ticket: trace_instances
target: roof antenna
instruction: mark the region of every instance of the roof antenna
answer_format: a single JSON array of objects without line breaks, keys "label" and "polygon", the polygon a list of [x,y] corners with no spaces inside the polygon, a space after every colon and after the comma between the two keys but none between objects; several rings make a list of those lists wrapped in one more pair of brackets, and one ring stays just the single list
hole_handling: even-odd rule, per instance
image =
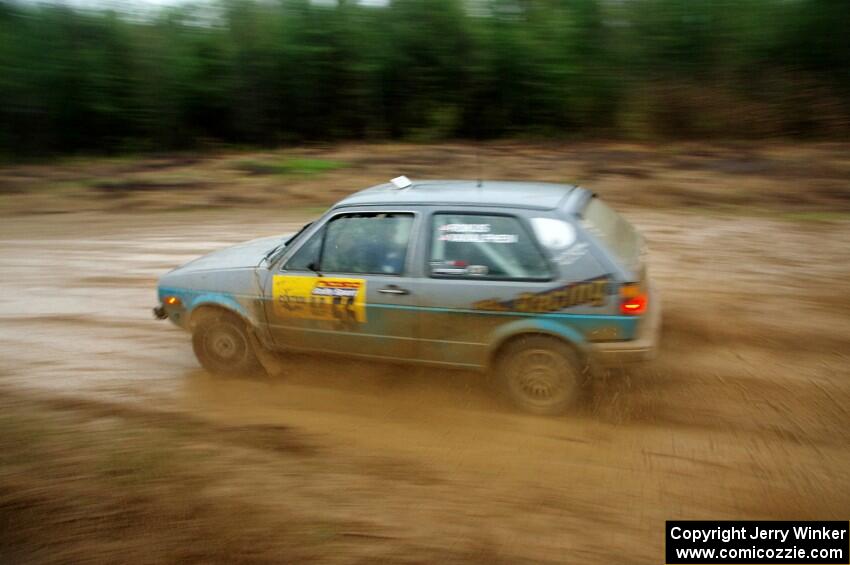
[{"label": "roof antenna", "polygon": [[481,188],[483,183],[482,174],[481,158],[481,154],[480,145],[476,145],[476,162],[478,171],[477,180],[477,188]]}]

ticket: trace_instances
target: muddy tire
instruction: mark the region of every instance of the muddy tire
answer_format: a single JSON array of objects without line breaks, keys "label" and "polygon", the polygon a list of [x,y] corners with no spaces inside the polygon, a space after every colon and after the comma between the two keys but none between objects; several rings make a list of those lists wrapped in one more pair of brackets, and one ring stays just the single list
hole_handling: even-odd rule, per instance
[{"label": "muddy tire", "polygon": [[261,371],[261,365],[255,353],[245,322],[237,316],[223,311],[210,310],[199,314],[200,318],[194,322],[192,337],[193,350],[200,363],[208,372],[221,376],[255,375]]},{"label": "muddy tire", "polygon": [[581,394],[583,375],[583,365],[573,348],[556,338],[535,335],[518,339],[509,343],[500,354],[497,361],[496,374],[503,392],[518,408],[531,413],[550,416],[564,414],[575,405]]}]

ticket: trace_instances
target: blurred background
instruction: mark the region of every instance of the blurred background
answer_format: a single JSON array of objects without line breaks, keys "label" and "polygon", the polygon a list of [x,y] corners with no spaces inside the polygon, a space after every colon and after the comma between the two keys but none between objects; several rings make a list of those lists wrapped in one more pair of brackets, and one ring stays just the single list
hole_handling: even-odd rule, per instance
[{"label": "blurred background", "polygon": [[[850,102],[850,8],[845,0],[303,0],[206,2],[89,0],[46,2],[0,0],[0,563],[372,563],[661,563],[665,519],[846,520],[850,501]],[[664,300],[664,328],[659,358],[648,366],[594,374],[581,407],[564,418],[535,418],[509,408],[481,374],[288,356],[280,374],[256,379],[216,379],[199,369],[186,333],[151,318],[158,276],[199,255],[256,237],[291,233],[348,193],[402,175],[421,178],[538,180],[577,183],[597,192],[640,229],[650,242],[650,270]]]},{"label": "blurred background", "polygon": [[0,9],[0,152],[14,156],[197,148],[217,143],[275,145],[308,141],[407,139],[423,141],[531,136],[541,138],[695,139],[846,138],[850,130],[850,11],[842,0],[306,0],[201,2],[105,2],[43,3],[3,0]]}]

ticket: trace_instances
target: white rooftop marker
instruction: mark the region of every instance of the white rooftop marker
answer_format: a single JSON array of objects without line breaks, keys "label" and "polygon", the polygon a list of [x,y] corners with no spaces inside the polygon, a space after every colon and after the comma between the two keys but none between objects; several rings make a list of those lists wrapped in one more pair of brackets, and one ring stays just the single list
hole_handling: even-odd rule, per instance
[{"label": "white rooftop marker", "polygon": [[398,177],[394,178],[390,181],[395,187],[399,189],[403,189],[408,187],[412,185],[412,183],[408,177],[403,175]]}]

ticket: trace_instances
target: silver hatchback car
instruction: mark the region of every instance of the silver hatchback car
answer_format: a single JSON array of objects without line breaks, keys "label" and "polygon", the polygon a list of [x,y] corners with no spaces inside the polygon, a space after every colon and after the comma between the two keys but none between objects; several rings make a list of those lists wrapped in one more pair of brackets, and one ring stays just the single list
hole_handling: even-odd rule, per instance
[{"label": "silver hatchback car", "polygon": [[159,280],[157,315],[191,332],[194,350],[201,364],[212,373],[229,374],[259,371],[258,348],[274,351],[306,351],[493,371],[502,389],[520,407],[538,414],[560,414],[574,405],[591,366],[629,363],[649,359],[655,351],[660,327],[660,303],[648,277],[644,239],[629,223],[590,191],[571,185],[519,182],[411,181],[403,177],[347,197],[294,235],[260,239],[206,255],[169,272]]}]

